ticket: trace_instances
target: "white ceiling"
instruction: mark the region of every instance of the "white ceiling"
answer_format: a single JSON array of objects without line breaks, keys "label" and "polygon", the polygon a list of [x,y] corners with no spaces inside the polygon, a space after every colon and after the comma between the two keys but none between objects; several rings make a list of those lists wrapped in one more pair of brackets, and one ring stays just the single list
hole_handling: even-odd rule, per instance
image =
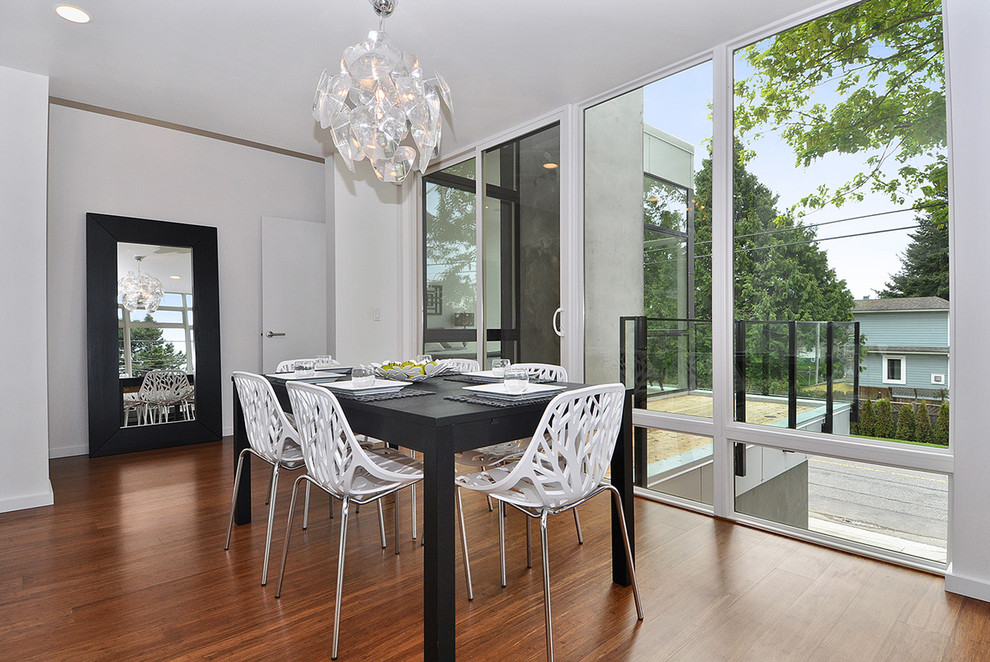
[{"label": "white ceiling", "polygon": [[[360,41],[379,22],[367,0],[191,0],[77,0],[94,17],[90,25],[73,25],[54,14],[55,0],[0,0],[0,65],[50,76],[50,96],[200,129],[316,156],[329,155],[333,144],[310,116],[313,91],[323,67],[336,67],[344,47]],[[448,154],[569,103],[580,102],[813,5],[819,0],[572,0],[552,2],[525,0],[400,0],[384,27],[399,48],[417,54],[424,69],[443,72],[453,91],[454,123],[445,127],[442,153]]]}]

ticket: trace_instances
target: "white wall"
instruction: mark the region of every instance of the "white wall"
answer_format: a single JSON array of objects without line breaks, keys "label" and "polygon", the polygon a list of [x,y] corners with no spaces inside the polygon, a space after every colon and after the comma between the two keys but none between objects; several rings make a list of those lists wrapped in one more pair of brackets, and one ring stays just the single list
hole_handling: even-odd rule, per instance
[{"label": "white wall", "polygon": [[218,227],[221,318],[221,356],[224,432],[232,431],[231,383],[227,377],[234,369],[261,370],[261,216],[323,221],[325,212],[323,164],[129,120],[53,105],[50,112],[48,251],[48,310],[50,319],[48,345],[50,423],[50,448],[52,457],[88,453],[87,426],[86,286],[85,213],[95,212]]},{"label": "white wall", "polygon": [[3,378],[0,382],[0,484],[0,512],[53,504],[53,496],[48,470],[48,385],[46,367],[46,188],[48,121],[48,77],[0,67],[0,310],[4,310],[0,327],[0,345],[3,349]]},{"label": "white wall", "polygon": [[990,515],[987,473],[990,466],[990,430],[986,423],[986,375],[990,369],[990,358],[986,350],[986,335],[990,325],[990,308],[987,304],[986,283],[990,281],[990,262],[986,259],[990,238],[986,197],[987,179],[990,168],[990,74],[987,67],[987,45],[990,41],[990,17],[985,0],[946,0],[946,18],[951,152],[950,179],[952,316],[950,323],[951,368],[952,379],[951,438],[955,453],[955,471],[951,482],[949,554],[952,561],[946,579],[946,589],[990,601]]},{"label": "white wall", "polygon": [[[326,166],[334,169],[334,238],[335,252],[333,261],[335,289],[334,319],[336,357],[345,364],[373,362],[414,357],[415,353],[418,321],[418,272],[412,256],[420,240],[416,230],[415,191],[421,185],[418,177],[411,176],[404,186],[378,182],[367,160],[357,163],[353,175],[338,162],[333,166],[329,159]],[[376,309],[381,319],[374,319]]]}]

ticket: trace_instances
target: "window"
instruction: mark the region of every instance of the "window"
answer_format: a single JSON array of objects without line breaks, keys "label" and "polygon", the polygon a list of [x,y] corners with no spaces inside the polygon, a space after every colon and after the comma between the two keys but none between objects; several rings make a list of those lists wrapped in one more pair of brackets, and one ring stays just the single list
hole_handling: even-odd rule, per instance
[{"label": "window", "polygon": [[905,360],[904,356],[883,356],[883,382],[889,384],[906,384]]},{"label": "window", "polygon": [[945,385],[946,381],[945,374],[941,374],[931,373],[931,383],[934,385]]}]

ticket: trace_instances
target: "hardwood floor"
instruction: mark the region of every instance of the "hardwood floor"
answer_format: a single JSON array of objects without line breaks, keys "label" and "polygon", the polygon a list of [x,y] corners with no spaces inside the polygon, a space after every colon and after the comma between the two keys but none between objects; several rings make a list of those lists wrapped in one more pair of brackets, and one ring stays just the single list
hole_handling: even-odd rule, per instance
[{"label": "hardwood floor", "polygon": [[[232,480],[230,439],[224,442],[96,459],[68,458],[50,462],[55,506],[0,515],[0,660],[329,660],[339,519],[329,520],[326,498],[314,499],[309,530],[293,532],[282,598],[274,599],[292,478],[280,485],[269,585],[260,586],[266,520],[261,514],[266,482],[257,463],[254,484],[255,520],[234,530],[230,551],[223,550]],[[941,578],[837,552],[639,499],[636,504],[638,572],[647,620],[637,623],[631,590],[610,584],[607,497],[581,507],[586,544],[577,546],[570,516],[551,520],[551,575],[557,660],[575,660],[843,660],[990,660],[990,605],[944,592]],[[389,549],[379,548],[376,509],[367,506],[351,521],[343,597],[340,660],[422,660],[422,549],[409,538],[408,492],[401,505],[401,555],[392,553],[391,502],[385,506]],[[509,587],[498,587],[497,520],[479,497],[464,494],[476,600],[458,602],[458,660],[543,660],[545,655],[538,537],[533,570],[526,570],[523,517],[509,513]]]}]

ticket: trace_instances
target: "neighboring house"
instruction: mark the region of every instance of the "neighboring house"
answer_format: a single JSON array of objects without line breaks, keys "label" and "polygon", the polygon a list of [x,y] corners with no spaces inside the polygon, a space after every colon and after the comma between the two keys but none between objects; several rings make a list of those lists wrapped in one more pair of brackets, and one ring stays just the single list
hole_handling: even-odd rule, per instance
[{"label": "neighboring house", "polygon": [[853,310],[854,319],[860,323],[860,332],[865,341],[868,353],[862,363],[863,370],[860,374],[860,387],[868,389],[890,389],[890,395],[910,398],[917,397],[939,399],[949,387],[949,321],[949,302],[939,297],[909,297],[856,300]]}]

